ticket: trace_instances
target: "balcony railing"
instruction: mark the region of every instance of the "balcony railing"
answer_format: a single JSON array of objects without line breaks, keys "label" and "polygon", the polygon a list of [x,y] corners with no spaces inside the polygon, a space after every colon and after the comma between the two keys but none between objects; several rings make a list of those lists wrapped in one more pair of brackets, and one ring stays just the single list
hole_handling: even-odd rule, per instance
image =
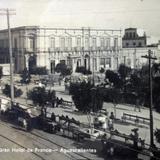
[{"label": "balcony railing", "polygon": [[60,48],[62,47],[48,48],[49,53],[50,52],[83,52],[84,50],[84,52],[88,51],[86,52],[93,51],[116,51],[121,49],[121,47],[119,46],[113,47],[115,46],[102,46],[104,47],[98,46],[99,47],[95,46],[94,47],[92,46],[90,47],[70,47]]}]

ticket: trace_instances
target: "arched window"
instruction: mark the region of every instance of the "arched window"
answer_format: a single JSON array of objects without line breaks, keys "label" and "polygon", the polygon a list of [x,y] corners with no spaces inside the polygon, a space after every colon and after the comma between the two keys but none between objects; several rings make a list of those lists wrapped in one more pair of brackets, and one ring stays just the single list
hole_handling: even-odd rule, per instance
[{"label": "arched window", "polygon": [[142,45],[142,43],[140,41],[138,45],[140,48]]}]

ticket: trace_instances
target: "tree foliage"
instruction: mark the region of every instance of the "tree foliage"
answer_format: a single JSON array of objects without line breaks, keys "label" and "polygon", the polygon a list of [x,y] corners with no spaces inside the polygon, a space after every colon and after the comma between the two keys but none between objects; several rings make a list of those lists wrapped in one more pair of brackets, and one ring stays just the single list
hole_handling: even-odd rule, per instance
[{"label": "tree foliage", "polygon": [[120,89],[122,82],[121,84],[121,80],[117,73],[114,72],[110,70],[107,70],[105,74],[105,78],[109,80],[110,83],[114,83],[112,84],[116,87],[119,87]]},{"label": "tree foliage", "polygon": [[101,66],[100,73],[104,73],[105,71],[106,70],[102,67]]},{"label": "tree foliage", "polygon": [[123,81],[125,80],[127,76],[129,76],[131,72],[131,68],[126,66],[123,64],[122,63],[119,67],[118,72]]},{"label": "tree foliage", "polygon": [[91,110],[95,112],[101,109],[103,104],[103,101],[100,89],[96,87],[95,87],[89,82],[84,82],[80,83],[75,83],[71,84],[70,89],[71,87],[70,93],[72,94],[72,98],[75,104],[76,108],[80,111],[86,112],[90,112]]},{"label": "tree foliage", "polygon": [[[112,102],[114,98],[113,99],[114,95],[113,90],[117,89],[118,93],[115,93],[116,97],[120,97],[118,99],[118,103],[125,103],[139,105],[143,105],[147,107],[149,106],[149,69],[148,65],[144,65],[141,69],[132,70],[128,67],[121,64],[118,70],[118,75],[115,71],[107,70],[105,73],[105,77],[109,82],[113,84],[112,88],[105,89],[104,87],[103,92],[103,94],[104,100],[108,102]],[[160,63],[154,63],[151,69],[152,73],[153,102],[153,105],[156,110],[156,111],[160,112],[160,67]]]},{"label": "tree foliage", "polygon": [[55,68],[55,70],[57,73],[61,73],[61,75],[66,76],[71,74],[72,73],[71,68],[67,67],[67,65],[62,63],[58,63]]},{"label": "tree foliage", "polygon": [[44,87],[37,87],[33,88],[30,92],[29,90],[27,97],[28,95],[28,98],[32,100],[34,104],[36,104],[40,106],[44,106],[46,103],[47,102],[54,103],[55,99],[55,92],[54,90],[50,91],[46,91]]},{"label": "tree foliage", "polygon": [[[11,89],[10,85],[6,84],[4,89],[2,90],[3,94],[4,94],[8,97],[11,97]],[[19,97],[23,94],[22,90],[15,87],[14,88],[14,97]]]},{"label": "tree foliage", "polygon": [[30,69],[30,74],[41,75],[47,75],[48,73],[47,69],[45,68],[47,67],[36,67],[36,66]]}]

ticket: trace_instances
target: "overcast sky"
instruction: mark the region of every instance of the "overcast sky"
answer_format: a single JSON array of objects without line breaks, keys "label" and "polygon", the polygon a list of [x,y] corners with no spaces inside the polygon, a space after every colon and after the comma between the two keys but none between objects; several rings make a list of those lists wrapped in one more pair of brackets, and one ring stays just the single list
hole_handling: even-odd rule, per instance
[{"label": "overcast sky", "polygon": [[[151,37],[150,40],[151,41],[160,39],[160,0],[0,0],[0,8],[14,8],[16,11],[16,15],[11,16],[11,23],[10,21],[12,27],[18,26],[31,25],[36,25],[52,27],[73,27],[71,28],[78,27],[105,28],[108,29],[124,29],[128,27],[134,27],[142,29],[147,33],[147,35]],[[0,29],[6,28],[6,20],[5,16],[0,16]]]}]

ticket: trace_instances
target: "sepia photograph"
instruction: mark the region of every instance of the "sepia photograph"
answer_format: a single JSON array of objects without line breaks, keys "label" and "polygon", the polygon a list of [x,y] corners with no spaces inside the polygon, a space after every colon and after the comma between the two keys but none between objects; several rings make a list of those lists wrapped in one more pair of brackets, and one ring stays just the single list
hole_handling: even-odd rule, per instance
[{"label": "sepia photograph", "polygon": [[13,0],[0,0],[0,160],[160,160],[160,29],[160,0]]}]

